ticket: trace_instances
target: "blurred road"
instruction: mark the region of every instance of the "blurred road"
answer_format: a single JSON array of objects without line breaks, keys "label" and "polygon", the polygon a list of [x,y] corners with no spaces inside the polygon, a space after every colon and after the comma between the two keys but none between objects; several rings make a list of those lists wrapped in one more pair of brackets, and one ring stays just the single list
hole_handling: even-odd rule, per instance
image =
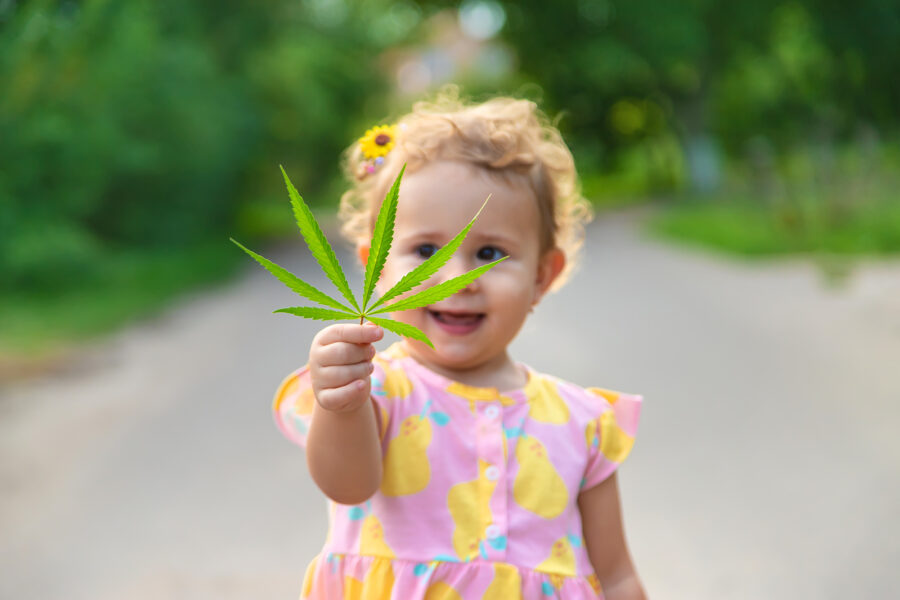
[{"label": "blurred road", "polygon": [[[900,588],[900,343],[900,262],[862,266],[844,290],[824,288],[815,269],[801,261],[744,264],[643,240],[631,215],[607,217],[590,227],[586,258],[572,283],[540,306],[514,346],[516,359],[576,382],[644,393],[646,406],[635,449],[620,475],[628,535],[637,566],[653,599],[889,598]],[[209,291],[90,349],[70,372],[0,390],[0,599],[67,600],[297,598],[304,567],[324,539],[325,503],[306,475],[303,453],[280,437],[269,415],[270,398],[280,378],[305,361],[310,339],[320,324],[269,312],[297,298],[266,273],[248,264],[246,275],[229,287]],[[325,286],[299,240],[288,252],[276,252],[273,258]]]}]

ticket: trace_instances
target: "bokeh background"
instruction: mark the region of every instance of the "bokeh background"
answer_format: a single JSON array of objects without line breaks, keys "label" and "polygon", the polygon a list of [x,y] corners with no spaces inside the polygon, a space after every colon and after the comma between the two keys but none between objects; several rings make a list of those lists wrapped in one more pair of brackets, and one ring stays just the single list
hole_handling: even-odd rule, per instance
[{"label": "bokeh background", "polygon": [[897,590],[898,522],[900,300],[900,6],[895,0],[633,0],[412,2],[333,0],[198,1],[148,0],[0,0],[0,497],[0,562],[14,566],[0,581],[2,597],[294,597],[306,562],[324,536],[324,510],[303,472],[301,453],[280,443],[265,405],[280,377],[302,362],[315,327],[268,314],[291,300],[227,240],[232,236],[317,280],[288,211],[279,163],[333,232],[342,151],[373,124],[388,122],[443,84],[456,84],[472,99],[505,93],[534,100],[555,120],[575,154],[585,194],[597,207],[580,276],[536,315],[516,344],[524,360],[580,383],[645,391],[652,402],[623,492],[635,557],[654,598],[886,597]]},{"label": "bokeh background", "polygon": [[437,85],[453,81],[474,97],[506,92],[535,100],[558,121],[578,160],[586,195],[602,207],[652,201],[672,210],[653,225],[660,234],[742,254],[814,253],[839,256],[900,251],[897,130],[900,119],[900,10],[893,0],[717,2],[708,1],[414,2],[315,0],[192,2],[2,0],[0,4],[0,207],[0,278],[3,351],[34,348],[107,329],[144,312],[187,287],[230,275],[241,257],[220,242],[227,234],[250,241],[286,233],[284,194],[276,166],[282,163],[309,200],[330,211],[341,189],[338,166],[341,151],[372,124],[387,121]]}]

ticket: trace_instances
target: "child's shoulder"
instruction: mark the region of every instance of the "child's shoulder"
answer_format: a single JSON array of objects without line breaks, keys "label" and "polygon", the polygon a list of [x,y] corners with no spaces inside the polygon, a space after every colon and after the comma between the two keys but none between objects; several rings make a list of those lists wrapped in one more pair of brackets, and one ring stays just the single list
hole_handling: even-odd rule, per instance
[{"label": "child's shoulder", "polygon": [[529,368],[529,381],[525,389],[525,393],[531,403],[541,397],[558,395],[568,407],[580,413],[595,416],[609,411],[634,413],[638,411],[643,399],[643,395],[594,386],[583,386],[554,375],[536,371]]},{"label": "child's shoulder", "polygon": [[582,386],[550,375],[538,374],[530,382],[537,379],[540,383],[534,386],[535,392],[529,395],[530,415],[533,419],[546,421],[546,415],[554,413],[547,407],[557,406],[556,414],[564,413],[565,418],[560,418],[555,422],[566,423],[584,434],[590,457],[588,471],[582,484],[583,490],[591,487],[606,478],[625,458],[631,451],[640,419],[643,397],[637,394],[622,392],[595,386]]}]

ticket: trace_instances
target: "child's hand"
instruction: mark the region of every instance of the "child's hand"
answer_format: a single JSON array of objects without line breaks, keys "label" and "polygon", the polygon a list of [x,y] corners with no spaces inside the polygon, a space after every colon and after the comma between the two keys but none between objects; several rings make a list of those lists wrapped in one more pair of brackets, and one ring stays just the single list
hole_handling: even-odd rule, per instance
[{"label": "child's hand", "polygon": [[370,388],[370,375],[374,368],[372,361],[376,351],[372,343],[383,338],[383,329],[367,322],[365,325],[347,324],[339,324],[326,327],[315,336],[310,349],[309,362],[311,382],[316,399],[322,408],[335,412],[352,412],[369,400]]}]

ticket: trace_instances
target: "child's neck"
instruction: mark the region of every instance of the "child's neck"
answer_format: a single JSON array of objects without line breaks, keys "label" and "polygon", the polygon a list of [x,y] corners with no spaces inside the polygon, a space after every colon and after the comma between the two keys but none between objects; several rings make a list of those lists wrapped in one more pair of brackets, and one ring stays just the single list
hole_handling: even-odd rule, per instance
[{"label": "child's neck", "polygon": [[490,387],[498,389],[500,392],[521,388],[527,383],[528,375],[525,369],[514,362],[506,352],[478,365],[461,367],[458,368],[438,363],[417,352],[408,345],[404,344],[409,355],[422,365],[440,375],[466,385],[476,387]]}]

